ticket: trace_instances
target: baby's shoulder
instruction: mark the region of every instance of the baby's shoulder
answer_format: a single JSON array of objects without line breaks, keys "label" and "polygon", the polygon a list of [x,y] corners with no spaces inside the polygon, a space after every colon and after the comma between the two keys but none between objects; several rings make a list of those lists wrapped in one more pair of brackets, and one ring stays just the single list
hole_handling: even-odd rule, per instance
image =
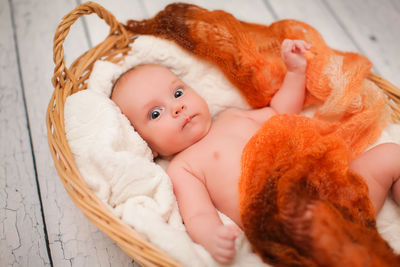
[{"label": "baby's shoulder", "polygon": [[262,108],[256,109],[247,109],[231,108],[226,110],[220,114],[220,117],[221,121],[230,121],[233,119],[238,119],[240,122],[240,119],[247,120],[256,121],[259,125],[263,123],[272,116],[277,114],[276,113],[271,107],[267,106]]},{"label": "baby's shoulder", "polygon": [[235,116],[239,115],[240,116],[244,114],[249,110],[245,109],[244,109],[232,107],[233,108],[229,108],[223,111],[222,114],[229,115],[237,115]]},{"label": "baby's shoulder", "polygon": [[246,117],[248,112],[248,110],[236,108],[228,108],[217,115],[217,119],[223,119],[235,117]]},{"label": "baby's shoulder", "polygon": [[191,148],[193,149],[188,149],[183,151],[176,155],[175,156],[170,162],[167,169],[167,173],[171,176],[178,175],[176,174],[183,175],[192,176],[197,178],[202,179],[202,173],[201,168],[198,163],[203,161],[198,158],[198,154],[195,150],[195,148]]}]

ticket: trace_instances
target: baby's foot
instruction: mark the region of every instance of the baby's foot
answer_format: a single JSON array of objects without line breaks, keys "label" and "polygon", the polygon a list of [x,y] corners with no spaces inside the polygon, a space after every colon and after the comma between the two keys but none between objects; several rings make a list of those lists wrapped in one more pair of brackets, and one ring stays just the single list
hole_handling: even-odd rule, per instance
[{"label": "baby's foot", "polygon": [[296,205],[291,208],[282,211],[281,216],[284,227],[288,235],[293,241],[295,246],[302,251],[306,253],[312,249],[312,234],[311,236],[312,228],[311,230],[314,215],[314,211],[315,205],[312,201],[308,203],[305,203],[300,207]]}]

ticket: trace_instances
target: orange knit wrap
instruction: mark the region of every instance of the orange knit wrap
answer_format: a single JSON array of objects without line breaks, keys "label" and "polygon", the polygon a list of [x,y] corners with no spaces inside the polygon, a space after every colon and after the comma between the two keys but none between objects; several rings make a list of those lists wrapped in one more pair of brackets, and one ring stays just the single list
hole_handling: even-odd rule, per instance
[{"label": "orange knit wrap", "polygon": [[374,266],[393,266],[400,263],[388,245],[377,233],[373,209],[368,197],[368,189],[362,178],[348,169],[348,163],[377,139],[389,118],[383,93],[371,82],[366,79],[371,67],[370,61],[362,55],[342,52],[329,48],[316,30],[307,24],[292,20],[278,21],[268,26],[247,23],[239,21],[224,11],[211,11],[189,4],[171,4],[151,19],[140,21],[128,21],[126,28],[138,34],[148,34],[171,40],[200,58],[216,64],[254,108],[266,106],[281,85],[287,69],[280,56],[280,45],[285,38],[305,40],[313,46],[307,57],[306,106],[316,106],[316,111],[312,119],[300,116],[279,115],[271,118],[249,142],[243,152],[242,163],[242,174],[239,187],[241,217],[246,235],[255,249],[265,261],[285,266],[358,266],[372,262]]},{"label": "orange knit wrap", "polygon": [[368,189],[362,177],[350,170],[348,166],[349,160],[347,145],[329,124],[302,116],[292,115],[276,115],[267,121],[259,131],[254,135],[245,148],[242,155],[242,173],[239,184],[239,207],[244,231],[253,247],[263,260],[278,266],[400,266],[400,257],[395,255],[389,246],[377,232],[373,206],[368,196]]}]

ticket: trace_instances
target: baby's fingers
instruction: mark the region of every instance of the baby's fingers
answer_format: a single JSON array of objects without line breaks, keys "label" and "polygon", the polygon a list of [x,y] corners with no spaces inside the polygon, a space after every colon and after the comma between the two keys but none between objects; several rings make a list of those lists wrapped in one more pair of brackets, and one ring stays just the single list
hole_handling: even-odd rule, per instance
[{"label": "baby's fingers", "polygon": [[232,249],[220,248],[217,249],[217,253],[216,254],[222,257],[229,258],[233,259],[236,253],[236,251],[234,247]]},{"label": "baby's fingers", "polygon": [[222,238],[218,239],[217,243],[217,247],[226,250],[234,250],[235,248],[235,242],[234,238],[231,237],[231,238],[228,239],[227,237],[226,239]]},{"label": "baby's fingers", "polygon": [[222,250],[217,251],[216,255],[214,256],[217,261],[222,264],[228,264],[232,263],[233,259],[235,258],[236,252],[235,250],[224,250],[220,249]]},{"label": "baby's fingers", "polygon": [[294,44],[293,40],[287,39],[285,39],[282,44],[281,47],[281,53],[282,57],[287,54],[291,53],[293,49],[294,45]]},{"label": "baby's fingers", "polygon": [[215,256],[214,259],[219,263],[223,265],[230,265],[232,263],[233,259],[234,258],[228,258],[220,256]]},{"label": "baby's fingers", "polygon": [[219,240],[215,251],[214,258],[219,262],[223,264],[230,264],[234,259],[236,255],[236,251],[234,243],[234,240],[229,241],[227,240]]},{"label": "baby's fingers", "polygon": [[234,225],[225,225],[227,226],[223,226],[218,234],[219,237],[226,240],[233,240],[237,238],[240,234],[240,230]]},{"label": "baby's fingers", "polygon": [[295,40],[293,43],[292,52],[304,54],[306,52],[310,49],[311,49],[311,44],[308,43],[302,40]]}]

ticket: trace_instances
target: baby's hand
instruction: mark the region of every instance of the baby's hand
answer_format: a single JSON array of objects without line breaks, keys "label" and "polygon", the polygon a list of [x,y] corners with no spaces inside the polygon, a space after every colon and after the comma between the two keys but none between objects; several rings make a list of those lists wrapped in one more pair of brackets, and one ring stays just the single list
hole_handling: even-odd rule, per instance
[{"label": "baby's hand", "polygon": [[236,238],[240,235],[240,231],[236,226],[232,225],[220,225],[216,230],[210,248],[210,252],[213,258],[218,262],[225,265],[231,264],[236,254],[235,246],[235,242]]},{"label": "baby's hand", "polygon": [[311,50],[311,45],[301,40],[295,40],[285,39],[282,44],[281,49],[281,56],[286,66],[288,71],[293,72],[300,74],[304,74],[305,72],[307,63],[304,55],[310,48]]}]

